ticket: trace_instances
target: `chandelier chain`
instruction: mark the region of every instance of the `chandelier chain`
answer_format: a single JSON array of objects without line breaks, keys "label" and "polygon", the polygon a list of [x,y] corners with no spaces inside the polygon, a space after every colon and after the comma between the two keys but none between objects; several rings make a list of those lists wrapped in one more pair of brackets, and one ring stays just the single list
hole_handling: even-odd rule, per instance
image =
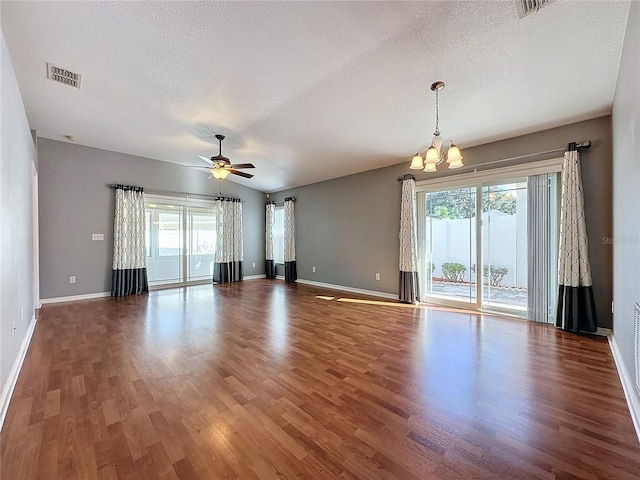
[{"label": "chandelier chain", "polygon": [[436,126],[435,130],[434,135],[438,135],[439,133],[439,104],[438,95],[439,91],[436,89],[435,93],[436,97]]}]

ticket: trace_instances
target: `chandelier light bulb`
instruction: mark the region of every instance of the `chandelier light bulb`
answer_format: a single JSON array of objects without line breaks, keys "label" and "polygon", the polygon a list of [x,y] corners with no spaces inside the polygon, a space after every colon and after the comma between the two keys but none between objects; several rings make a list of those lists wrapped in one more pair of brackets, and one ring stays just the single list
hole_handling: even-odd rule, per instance
[{"label": "chandelier light bulb", "polygon": [[426,157],[425,159],[425,163],[430,164],[435,164],[439,162],[440,158],[439,152],[433,144],[427,151]]},{"label": "chandelier light bulb", "polygon": [[426,163],[423,171],[426,172],[436,172],[436,164],[434,163]]},{"label": "chandelier light bulb", "polygon": [[449,164],[454,163],[461,161],[463,157],[462,156],[460,152],[458,147],[454,144],[452,144],[448,151],[447,156],[447,161]]},{"label": "chandelier light bulb", "polygon": [[423,168],[423,159],[420,155],[416,153],[416,154],[413,158],[411,164],[409,168],[411,169],[420,170]]},{"label": "chandelier light bulb", "polygon": [[449,163],[449,169],[456,169],[460,168],[464,166],[461,160],[457,160],[457,161]]}]

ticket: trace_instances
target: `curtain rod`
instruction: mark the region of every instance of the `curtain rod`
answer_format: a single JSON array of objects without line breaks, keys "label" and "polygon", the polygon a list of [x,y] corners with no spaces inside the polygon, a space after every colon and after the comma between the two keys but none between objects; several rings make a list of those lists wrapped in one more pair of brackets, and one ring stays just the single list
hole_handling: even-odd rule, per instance
[{"label": "curtain rod", "polygon": [[[144,189],[144,192],[153,195],[164,195],[189,198],[190,197],[206,199],[228,199],[239,200],[243,203],[245,201],[235,197],[230,197],[219,194],[214,196],[202,194],[190,193],[173,191],[159,190],[148,189]],[[118,187],[118,184],[109,184],[109,188],[114,189]]]},{"label": "curtain rod", "polygon": [[294,197],[286,197],[285,200],[278,201],[268,200],[266,203],[266,204],[283,205],[287,199],[289,199],[295,203],[296,202],[296,198]]},{"label": "curtain rod", "polygon": [[[502,159],[463,167],[457,170],[462,170],[477,169],[478,167],[487,166],[495,164],[519,160],[525,159],[531,157],[544,156],[550,154],[566,151],[566,147],[541,152],[537,152],[523,155],[506,158]],[[586,140],[576,144],[576,148],[579,150],[588,149],[590,148],[592,144],[590,140]],[[399,182],[402,181],[402,175],[396,178]]]}]

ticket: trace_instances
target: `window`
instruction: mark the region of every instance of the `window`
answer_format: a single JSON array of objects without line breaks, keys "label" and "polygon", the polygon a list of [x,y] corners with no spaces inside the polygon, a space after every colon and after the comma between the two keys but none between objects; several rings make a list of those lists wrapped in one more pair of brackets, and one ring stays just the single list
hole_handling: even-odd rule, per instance
[{"label": "window", "polygon": [[182,284],[197,281],[211,280],[215,258],[216,230],[216,219],[213,201],[196,201],[191,199],[154,195],[147,195],[145,204],[147,263],[147,270],[150,285]]},{"label": "window", "polygon": [[278,264],[284,264],[284,206],[280,206],[275,208],[274,227],[274,262]]}]

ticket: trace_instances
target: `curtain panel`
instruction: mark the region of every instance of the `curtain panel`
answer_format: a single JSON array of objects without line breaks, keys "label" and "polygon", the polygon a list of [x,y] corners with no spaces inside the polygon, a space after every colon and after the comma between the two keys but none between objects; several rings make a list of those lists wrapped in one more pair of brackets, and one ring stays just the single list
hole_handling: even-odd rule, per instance
[{"label": "curtain panel", "polygon": [[284,203],[284,250],[285,272],[285,282],[295,282],[297,279],[297,272],[295,246],[295,218],[294,214],[295,210],[294,205],[296,200],[292,197],[286,197]]},{"label": "curtain panel", "polygon": [[565,153],[562,171],[562,189],[558,278],[559,287],[556,326],[566,331],[575,332],[583,331],[588,332],[596,332],[597,324],[592,286],[592,280],[588,252],[588,243],[585,220],[583,190],[580,169],[580,156],[575,143],[570,143]]},{"label": "curtain panel", "polygon": [[219,198],[215,200],[216,220],[216,247],[213,280],[216,283],[225,283],[239,281],[243,281],[243,239],[242,216],[242,203],[240,199],[234,198]]},{"label": "curtain panel", "polygon": [[274,259],[274,234],[275,212],[275,202],[271,201],[266,203],[265,232],[265,270],[266,278],[271,279],[276,279],[276,271]]},{"label": "curtain panel", "polygon": [[115,185],[116,194],[114,228],[114,240],[112,274],[111,291],[111,296],[123,296],[148,292],[148,281],[146,265],[146,229],[144,199],[143,188],[134,186]]},{"label": "curtain panel", "polygon": [[402,187],[400,226],[399,287],[399,298],[402,302],[411,303],[417,303],[420,299],[418,268],[417,237],[417,210],[415,186],[415,176],[408,174],[403,176]]}]

